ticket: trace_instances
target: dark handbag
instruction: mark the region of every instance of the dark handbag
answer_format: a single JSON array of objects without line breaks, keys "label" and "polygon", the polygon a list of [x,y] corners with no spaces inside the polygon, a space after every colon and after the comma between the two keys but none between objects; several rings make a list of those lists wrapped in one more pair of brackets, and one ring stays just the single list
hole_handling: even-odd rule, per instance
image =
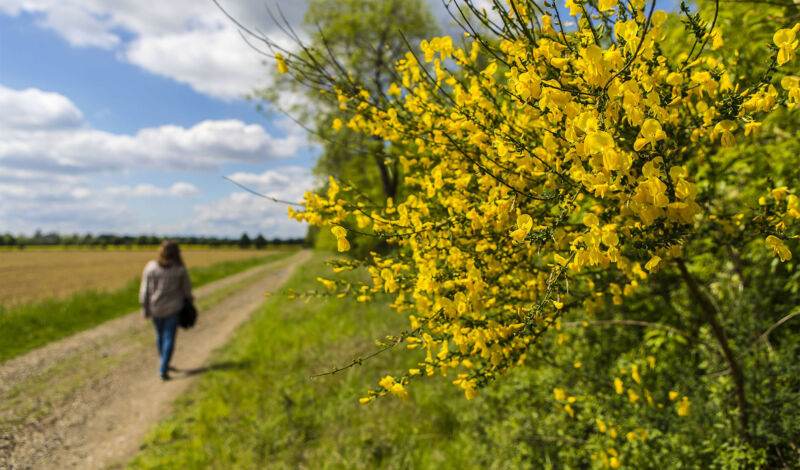
[{"label": "dark handbag", "polygon": [[191,299],[185,299],[183,305],[182,309],[179,315],[179,323],[180,327],[186,329],[190,328],[194,326],[196,322],[198,314],[196,309]]}]

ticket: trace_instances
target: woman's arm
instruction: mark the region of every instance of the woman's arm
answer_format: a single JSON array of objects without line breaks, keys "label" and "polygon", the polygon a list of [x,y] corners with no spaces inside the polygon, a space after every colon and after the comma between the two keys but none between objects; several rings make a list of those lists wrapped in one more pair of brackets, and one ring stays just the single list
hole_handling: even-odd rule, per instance
[{"label": "woman's arm", "polygon": [[139,302],[142,307],[142,316],[146,318],[150,317],[149,304],[150,297],[149,280],[149,271],[146,266],[143,272],[142,277],[139,293]]}]

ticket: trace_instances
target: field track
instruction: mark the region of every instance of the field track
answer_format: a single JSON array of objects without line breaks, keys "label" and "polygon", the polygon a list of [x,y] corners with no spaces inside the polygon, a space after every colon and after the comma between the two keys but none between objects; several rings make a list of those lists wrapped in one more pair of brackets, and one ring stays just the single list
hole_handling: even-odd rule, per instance
[{"label": "field track", "polygon": [[207,285],[195,292],[199,302],[222,289],[258,277],[255,281],[211,308],[201,311],[197,327],[179,332],[173,365],[179,369],[170,382],[162,383],[157,374],[157,356],[154,345],[152,324],[135,312],[31,352],[0,365],[0,469],[118,468],[133,456],[149,428],[169,413],[171,403],[206,370],[213,368],[236,368],[237,364],[207,363],[212,351],[225,343],[233,332],[264,300],[263,294],[278,289],[298,266],[310,259],[310,252],[302,251],[292,256]]},{"label": "field track", "polygon": [[[156,250],[36,250],[32,249],[17,251],[0,251],[0,305],[9,306],[55,296],[61,298],[80,291],[92,290],[117,289],[141,275],[142,270],[146,262],[155,258]],[[181,252],[188,267],[205,267],[224,261],[245,259],[274,253],[274,250],[201,249],[186,248]]]}]

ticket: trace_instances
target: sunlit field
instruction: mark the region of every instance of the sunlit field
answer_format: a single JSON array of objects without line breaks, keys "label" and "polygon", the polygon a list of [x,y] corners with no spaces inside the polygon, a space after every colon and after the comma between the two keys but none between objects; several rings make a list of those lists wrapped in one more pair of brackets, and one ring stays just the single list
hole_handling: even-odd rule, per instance
[{"label": "sunlit field", "polygon": [[[12,253],[29,257],[19,257],[33,268],[28,271],[17,269],[21,273],[28,273],[30,287],[15,280],[15,285],[29,288],[34,299],[12,305],[0,303],[0,362],[34,348],[130,312],[138,307],[139,276],[145,262],[153,257],[153,252],[106,252],[100,251],[72,252],[44,252]],[[258,266],[289,256],[294,250],[185,250],[184,255],[195,288]],[[72,291],[63,288],[62,298],[55,297],[56,290],[42,289],[42,292],[35,292],[34,286],[58,285],[59,281],[72,286]],[[59,261],[52,270],[45,269],[48,255]],[[81,272],[70,271],[69,260],[84,268]],[[117,276],[117,286],[112,288],[108,278]],[[0,284],[5,290],[7,274],[3,272],[4,276]],[[89,264],[86,259],[96,260],[96,265]],[[39,277],[30,274],[34,269]]]},{"label": "sunlit field", "polygon": [[[87,290],[111,290],[120,288],[141,274],[144,264],[155,257],[157,249],[137,250],[88,250],[74,251],[38,250],[4,251],[0,253],[0,305],[7,307],[52,297],[63,298],[75,293]],[[189,268],[197,268],[209,266],[223,261],[240,260],[264,256],[275,250],[203,249],[184,248],[183,253],[184,260]]]}]

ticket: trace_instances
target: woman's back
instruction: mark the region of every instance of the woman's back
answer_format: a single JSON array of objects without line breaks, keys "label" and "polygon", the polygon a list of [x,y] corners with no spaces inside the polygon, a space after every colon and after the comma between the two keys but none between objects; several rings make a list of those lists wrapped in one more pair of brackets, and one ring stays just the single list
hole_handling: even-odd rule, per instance
[{"label": "woman's back", "polygon": [[192,297],[190,280],[186,269],[182,264],[172,264],[164,267],[156,261],[150,261],[145,267],[143,274],[142,285],[140,292],[140,301],[152,318],[162,318],[175,314],[181,310],[184,300]]}]

